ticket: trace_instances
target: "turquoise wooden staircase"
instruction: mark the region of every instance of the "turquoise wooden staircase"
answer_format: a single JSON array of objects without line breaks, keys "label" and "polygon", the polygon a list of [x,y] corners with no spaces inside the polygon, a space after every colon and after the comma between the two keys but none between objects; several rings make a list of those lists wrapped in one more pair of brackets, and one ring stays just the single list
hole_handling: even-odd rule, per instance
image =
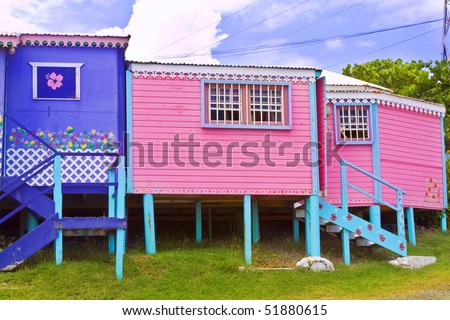
[{"label": "turquoise wooden staircase", "polygon": [[[15,123],[25,130],[31,136],[47,148],[48,157],[37,164],[19,176],[13,177],[0,177],[0,201],[7,198],[17,205],[12,211],[0,217],[0,225],[24,209],[28,210],[39,220],[39,224],[33,229],[0,252],[0,271],[10,271],[37,252],[55,241],[55,251],[57,264],[62,261],[62,230],[103,230],[109,232],[109,249],[110,253],[116,252],[116,272],[118,279],[122,278],[124,243],[124,234],[126,226],[125,209],[125,171],[123,158],[115,153],[61,153],[50,146],[38,136],[10,117],[5,114],[5,118]],[[99,157],[108,156],[115,157],[118,165],[108,169],[108,182],[94,184],[107,187],[109,200],[108,207],[109,213],[107,217],[62,218],[62,199],[61,158],[65,156]],[[29,182],[51,166],[53,166],[53,185],[38,188],[31,186]],[[52,199],[47,194],[53,194]]]},{"label": "turquoise wooden staircase", "polygon": [[[350,264],[350,238],[356,239],[356,245],[360,242],[362,246],[367,246],[375,244],[379,246],[387,249],[401,256],[407,256],[407,245],[405,233],[405,221],[403,203],[403,196],[405,192],[399,188],[368,172],[344,160],[340,160],[341,207],[336,206],[323,199],[319,199],[319,216],[321,221],[320,225],[325,226],[324,230],[336,233],[341,233],[343,256],[344,263]],[[375,223],[365,220],[350,212],[348,205],[348,188],[351,188],[373,199],[377,204],[386,206],[394,210],[397,215],[397,235],[391,232],[382,228],[380,223]],[[349,182],[347,172],[348,167],[353,169],[387,187],[393,190],[396,195],[396,203],[392,204],[375,195],[368,192]],[[334,225],[339,227],[337,228],[329,227]],[[361,239],[365,239],[365,241],[359,241]]]}]

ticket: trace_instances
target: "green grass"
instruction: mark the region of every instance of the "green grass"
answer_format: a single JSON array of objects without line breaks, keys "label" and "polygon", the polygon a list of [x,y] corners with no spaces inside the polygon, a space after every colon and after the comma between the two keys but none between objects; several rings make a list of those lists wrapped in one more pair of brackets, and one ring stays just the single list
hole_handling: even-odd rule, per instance
[{"label": "green grass", "polygon": [[340,241],[336,239],[322,239],[322,255],[335,263],[335,272],[317,273],[302,270],[284,271],[264,271],[256,269],[262,267],[292,267],[296,261],[305,256],[303,244],[293,244],[288,236],[275,239],[265,239],[253,250],[253,265],[242,271],[238,268],[244,265],[242,243],[238,238],[219,240],[197,246],[191,239],[158,239],[158,255],[145,255],[141,244],[133,246],[125,253],[123,282],[115,280],[115,261],[113,256],[108,256],[105,242],[90,240],[77,244],[66,241],[64,261],[59,267],[54,264],[51,250],[40,252],[13,272],[0,273],[0,299],[169,299],[366,299],[402,299],[410,297],[421,297],[422,292],[450,292],[450,236],[437,232],[418,232],[418,247],[409,248],[409,255],[435,255],[438,260],[436,264],[417,270],[409,270],[389,265],[387,261],[394,257],[387,251],[373,253],[367,248],[352,248],[352,263],[350,267],[342,264],[340,253]]}]

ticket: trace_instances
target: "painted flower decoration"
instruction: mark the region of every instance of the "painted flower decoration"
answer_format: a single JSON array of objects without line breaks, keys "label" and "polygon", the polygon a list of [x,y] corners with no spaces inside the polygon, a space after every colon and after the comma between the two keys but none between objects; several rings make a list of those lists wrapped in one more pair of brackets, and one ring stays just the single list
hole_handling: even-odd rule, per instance
[{"label": "painted flower decoration", "polygon": [[372,231],[373,227],[371,224],[368,224],[367,229],[370,231]]},{"label": "painted flower decoration", "polygon": [[404,251],[405,250],[405,246],[404,243],[400,243],[400,246],[399,247],[401,251]]},{"label": "painted flower decoration", "polygon": [[361,234],[361,229],[357,228],[359,229],[356,229],[356,233],[355,231],[356,235],[360,236]]},{"label": "painted flower decoration", "polygon": [[47,85],[53,89],[54,90],[61,87],[63,84],[62,85],[63,76],[60,74],[56,75],[55,71],[54,73],[53,71],[52,73],[48,75],[48,74],[46,75],[47,81]]},{"label": "painted flower decoration", "polygon": [[352,220],[352,216],[349,212],[346,217],[348,221],[351,221]]},{"label": "painted flower decoration", "polygon": [[330,220],[332,221],[336,221],[337,220],[337,216],[333,213],[332,215],[331,213]]},{"label": "painted flower decoration", "polygon": [[384,242],[385,241],[385,237],[381,234],[380,234],[379,238],[381,242]]}]

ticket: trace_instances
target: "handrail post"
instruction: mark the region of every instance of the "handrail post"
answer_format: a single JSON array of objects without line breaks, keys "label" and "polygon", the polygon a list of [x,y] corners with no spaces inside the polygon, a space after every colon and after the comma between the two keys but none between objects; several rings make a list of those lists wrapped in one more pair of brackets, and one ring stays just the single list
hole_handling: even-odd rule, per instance
[{"label": "handrail post", "polygon": [[403,194],[401,191],[397,190],[396,195],[397,219],[397,227],[398,235],[404,239],[406,239],[405,226],[405,219],[403,205]]},{"label": "handrail post", "polygon": [[[115,194],[116,186],[112,185],[108,185],[108,217],[111,218],[116,218],[116,205]],[[109,254],[113,254],[115,251],[115,232],[109,232],[108,237],[108,250]],[[116,182],[116,169],[114,168],[108,168],[108,182],[111,183]]]},{"label": "handrail post", "polygon": [[[341,197],[341,209],[348,213],[348,201],[347,178],[347,163],[341,158],[340,165],[340,175]],[[341,232],[342,249],[343,255],[343,260],[346,265],[350,265],[350,253],[349,232],[347,229],[343,228]]]},{"label": "handrail post", "polygon": [[[120,156],[119,160],[117,182],[117,196],[116,209],[116,218],[122,219],[126,218],[125,217],[126,204],[125,206],[126,187],[125,164],[124,166],[125,161],[124,157]],[[116,230],[116,276],[118,280],[122,280],[123,276],[123,257],[125,249],[125,228],[121,228]]]},{"label": "handrail post", "polygon": [[[62,186],[62,174],[61,155],[57,155],[54,159],[54,183],[53,198],[55,205],[55,213],[57,213],[59,219],[62,219],[62,203],[63,199]],[[55,256],[56,264],[58,265],[62,263],[63,255],[63,231],[58,229],[58,236],[55,241]]]}]

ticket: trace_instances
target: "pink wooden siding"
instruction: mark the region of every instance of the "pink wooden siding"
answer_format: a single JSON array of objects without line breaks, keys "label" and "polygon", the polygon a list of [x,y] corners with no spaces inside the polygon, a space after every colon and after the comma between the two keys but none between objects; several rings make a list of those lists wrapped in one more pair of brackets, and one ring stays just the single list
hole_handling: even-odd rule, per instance
[{"label": "pink wooden siding", "polygon": [[[340,168],[338,160],[339,158],[332,155],[338,155],[345,160],[371,173],[373,172],[372,157],[372,144],[362,145],[348,145],[336,146],[334,128],[334,115],[332,111],[327,118],[327,134],[328,138],[327,153],[328,158],[326,163],[328,172],[328,187],[326,199],[331,203],[340,205],[341,190],[340,185]],[[348,167],[348,182],[349,182],[366,191],[373,194],[373,180],[362,174]],[[348,191],[348,198],[349,206],[365,206],[373,204],[373,200],[359,192],[349,188]],[[333,104],[328,102],[327,106],[333,111]]]},{"label": "pink wooden siding", "polygon": [[[201,128],[201,83],[199,79],[159,78],[137,76],[133,78],[132,86],[133,104],[133,193],[176,194],[263,194],[307,195],[311,193],[311,168],[301,164],[287,168],[286,162],[293,159],[293,151],[302,155],[302,148],[305,143],[310,141],[309,102],[309,83],[292,83],[292,130],[274,130]],[[271,141],[277,144],[292,142],[292,148],[286,148],[284,153],[272,147],[270,158],[276,163],[275,167],[268,166],[264,160],[264,149],[261,145],[265,135],[271,133]],[[187,147],[180,148],[179,159],[187,164],[183,167],[176,165],[174,151],[171,145],[177,133],[181,142],[186,142],[190,134],[200,146],[194,145],[190,155]],[[169,154],[167,166],[157,167],[148,163],[149,142],[153,142],[155,162],[163,161],[163,143],[167,143]],[[215,157],[209,155],[209,162],[221,161],[218,167],[208,167],[203,159],[205,146],[210,146],[209,153],[216,153]],[[259,165],[251,167],[244,167],[241,162],[251,163],[256,155],[260,158]],[[240,150],[243,145],[253,154],[243,154]],[[217,148],[223,148],[223,154],[217,154]]]},{"label": "pink wooden siding", "polygon": [[[379,105],[380,148],[381,170],[382,178],[399,187],[407,192],[404,199],[406,207],[443,209],[442,162],[440,117],[407,110],[403,110],[387,106]],[[395,202],[395,195],[388,188],[383,188],[383,198]]]},{"label": "pink wooden siding", "polygon": [[[317,107],[318,129],[319,151],[318,155],[320,159],[325,159],[326,155],[326,131],[325,94],[325,78],[322,77],[318,79],[316,83],[317,87]],[[320,190],[322,194],[326,194],[327,190],[327,172],[326,163],[322,161],[319,168],[319,180]]]}]

